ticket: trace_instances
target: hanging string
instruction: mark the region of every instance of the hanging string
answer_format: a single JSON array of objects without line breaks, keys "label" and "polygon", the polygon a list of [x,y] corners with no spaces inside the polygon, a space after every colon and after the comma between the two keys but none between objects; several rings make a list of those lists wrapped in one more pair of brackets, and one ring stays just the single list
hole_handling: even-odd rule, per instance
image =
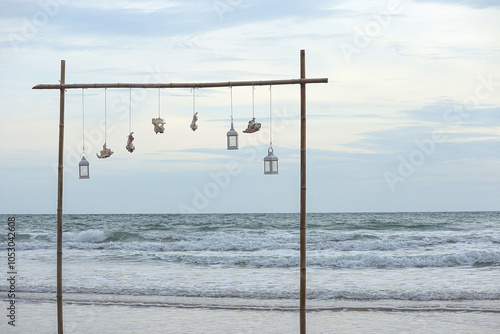
[{"label": "hanging string", "polygon": [[129,133],[133,132],[131,130],[131,123],[132,123],[131,119],[132,115],[131,100],[131,86],[129,89]]},{"label": "hanging string", "polygon": [[192,89],[193,99],[193,118],[190,127],[192,131],[195,131],[198,127],[196,124],[197,119],[198,121],[197,112],[195,112],[195,88],[193,85]]},{"label": "hanging string", "polygon": [[255,119],[254,112],[254,94],[255,88],[253,82],[252,85],[252,118]]},{"label": "hanging string", "polygon": [[84,112],[85,108],[84,103],[84,90],[82,87],[82,143],[83,155],[85,152],[85,121]]},{"label": "hanging string", "polygon": [[161,104],[160,97],[160,84],[158,84],[158,118],[161,118],[161,111],[160,102]]},{"label": "hanging string", "polygon": [[193,98],[193,116],[195,113],[195,87],[192,88]]},{"label": "hanging string", "polygon": [[230,84],[230,96],[231,112],[231,123],[233,120],[233,104],[232,91],[232,87]]},{"label": "hanging string", "polygon": [[272,146],[272,88],[271,84],[269,88],[270,104],[270,146]]},{"label": "hanging string", "polygon": [[105,126],[104,130],[105,134],[105,144],[107,141],[107,135],[106,131],[107,125],[107,88],[105,88]]}]

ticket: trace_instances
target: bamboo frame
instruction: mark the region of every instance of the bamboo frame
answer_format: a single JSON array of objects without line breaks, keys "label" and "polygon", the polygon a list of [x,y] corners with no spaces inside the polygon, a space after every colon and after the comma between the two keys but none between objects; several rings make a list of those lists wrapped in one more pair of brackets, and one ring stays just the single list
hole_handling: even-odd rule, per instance
[{"label": "bamboo frame", "polygon": [[147,89],[152,88],[207,88],[225,87],[246,86],[257,86],[280,85],[302,84],[315,83],[327,83],[329,78],[316,78],[308,79],[304,78],[298,79],[272,80],[260,81],[240,81],[193,83],[158,83],[154,84],[146,83],[116,83],[72,84],[38,84],[31,89],[79,89],[86,88],[84,89],[115,88],[143,88]]},{"label": "bamboo frame", "polygon": [[[57,310],[58,332],[59,334],[63,334],[63,319],[62,296],[62,220],[63,208],[62,204],[63,196],[63,163],[64,141],[64,117],[65,95],[65,90],[60,88],[60,110],[59,133],[58,164],[58,191],[57,214],[57,292],[56,296],[57,300]],[[61,60],[61,78],[60,80],[61,84],[65,84],[65,60]]]},{"label": "bamboo frame", "polygon": [[[300,156],[300,164],[301,168],[300,177],[301,181],[300,190],[300,334],[306,334],[306,85],[303,81],[300,85],[301,117],[301,133]],[[305,50],[300,50],[300,75],[301,79],[305,79]]]},{"label": "bamboo frame", "polygon": [[69,84],[65,84],[65,60],[61,60],[61,75],[60,84],[38,84],[31,89],[60,89],[60,111],[58,165],[58,193],[57,216],[57,308],[58,334],[63,334],[62,276],[62,229],[63,169],[64,135],[64,113],[65,89],[131,88],[204,88],[246,86],[289,85],[300,84],[301,125],[300,164],[301,171],[300,176],[301,180],[300,185],[300,308],[300,334],[306,334],[306,289],[306,84],[315,83],[328,83],[328,78],[319,78],[305,79],[305,50],[300,50],[300,79],[271,80],[263,81],[248,81],[189,83],[159,83],[155,84],[141,83],[121,83]]}]

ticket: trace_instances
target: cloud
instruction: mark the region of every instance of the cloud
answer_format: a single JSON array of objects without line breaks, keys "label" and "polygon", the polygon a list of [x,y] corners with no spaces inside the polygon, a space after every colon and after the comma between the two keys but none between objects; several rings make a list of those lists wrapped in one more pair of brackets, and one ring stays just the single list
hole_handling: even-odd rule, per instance
[{"label": "cloud", "polygon": [[475,108],[464,113],[467,117],[459,117],[460,113],[454,113],[455,118],[447,118],[447,114],[458,107],[464,108],[450,100],[445,100],[418,109],[401,111],[395,117],[400,119],[400,124],[388,129],[366,132],[362,134],[362,139],[343,145],[350,149],[361,150],[375,154],[387,154],[395,158],[400,155],[407,155],[416,150],[426,150],[421,148],[426,145],[432,151],[430,159],[453,160],[466,157],[479,159],[483,156],[495,156],[498,149],[494,147],[499,145],[500,137],[498,130],[500,126],[500,108]]},{"label": "cloud", "polygon": [[496,0],[418,0],[418,2],[428,2],[441,3],[451,5],[461,5],[470,7],[475,8],[481,8],[500,7],[500,3]]},{"label": "cloud", "polygon": [[459,126],[461,127],[472,126],[489,127],[500,126],[500,108],[491,106],[483,106],[474,108],[451,100],[440,100],[433,104],[425,106],[419,109],[402,111],[400,114],[410,118],[412,120],[421,122],[432,123],[442,128]]}]

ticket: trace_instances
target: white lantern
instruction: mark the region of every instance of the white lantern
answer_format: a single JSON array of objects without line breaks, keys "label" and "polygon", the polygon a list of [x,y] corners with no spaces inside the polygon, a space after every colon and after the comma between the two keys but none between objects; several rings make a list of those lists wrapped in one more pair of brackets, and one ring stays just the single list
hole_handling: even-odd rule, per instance
[{"label": "white lantern", "polygon": [[230,103],[231,111],[231,128],[227,133],[227,149],[230,150],[234,150],[238,149],[238,133],[234,130],[233,123],[233,112],[232,91],[232,86],[230,86],[230,97],[231,105]]},{"label": "white lantern", "polygon": [[273,153],[273,149],[271,146],[268,150],[268,154],[264,159],[264,173],[265,175],[269,175],[278,174],[278,159]]},{"label": "white lantern", "polygon": [[79,179],[89,179],[89,163],[86,159],[85,156],[82,156],[82,158],[80,162],[79,163]]},{"label": "white lantern", "polygon": [[82,149],[83,151],[81,155],[81,160],[79,163],[79,179],[89,179],[89,163],[86,159],[85,148],[85,129],[84,114],[85,110],[84,105],[84,89],[82,89],[82,129],[83,127],[82,136]]},{"label": "white lantern", "polygon": [[233,121],[231,121],[231,128],[227,133],[227,149],[229,150],[233,150],[238,149],[238,134],[234,129],[233,125]]}]

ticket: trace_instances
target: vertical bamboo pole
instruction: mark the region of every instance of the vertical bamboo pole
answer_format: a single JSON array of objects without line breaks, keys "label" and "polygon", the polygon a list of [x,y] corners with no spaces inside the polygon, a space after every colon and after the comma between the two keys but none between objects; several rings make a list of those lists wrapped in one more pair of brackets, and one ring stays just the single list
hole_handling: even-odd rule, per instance
[{"label": "vertical bamboo pole", "polygon": [[[62,284],[62,211],[63,189],[63,157],[64,135],[64,116],[65,94],[65,89],[60,89],[60,111],[59,134],[58,166],[58,192],[57,215],[57,308],[58,330],[58,334],[63,334]],[[65,85],[65,60],[61,60],[61,76],[60,83]]]},{"label": "vertical bamboo pole", "polygon": [[[300,197],[300,334],[306,334],[306,85],[303,81],[300,85],[301,99],[301,137],[300,160],[301,170],[300,175],[301,181],[300,190],[301,188]],[[300,78],[305,80],[305,50],[300,50]]]}]

